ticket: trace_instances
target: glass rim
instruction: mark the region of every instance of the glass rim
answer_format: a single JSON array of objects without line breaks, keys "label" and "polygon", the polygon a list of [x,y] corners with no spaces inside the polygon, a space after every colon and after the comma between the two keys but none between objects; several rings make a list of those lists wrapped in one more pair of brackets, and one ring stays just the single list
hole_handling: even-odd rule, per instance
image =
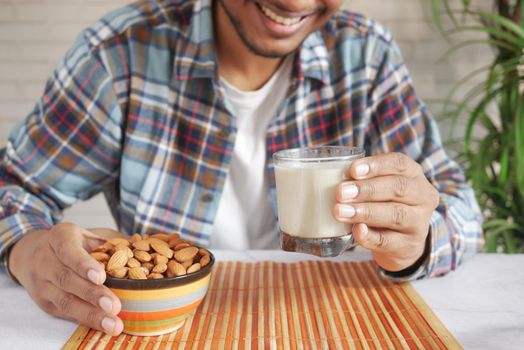
[{"label": "glass rim", "polygon": [[[350,160],[360,158],[365,154],[364,150],[358,147],[338,146],[314,146],[312,147],[305,147],[286,149],[275,152],[272,157],[275,162],[280,162],[284,161],[308,163],[319,162],[333,162]],[[319,150],[338,151],[341,153],[327,156],[315,156],[314,153]]]}]

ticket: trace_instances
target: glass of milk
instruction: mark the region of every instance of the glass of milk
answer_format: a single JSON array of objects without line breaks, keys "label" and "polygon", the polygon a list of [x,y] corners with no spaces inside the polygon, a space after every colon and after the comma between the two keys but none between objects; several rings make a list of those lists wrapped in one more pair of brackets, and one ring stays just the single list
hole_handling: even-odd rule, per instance
[{"label": "glass of milk", "polygon": [[275,171],[281,249],[287,251],[307,253],[324,257],[339,255],[355,245],[351,232],[352,225],[336,221],[332,214],[332,210],[335,203],[335,192],[338,185],[348,179],[348,168],[353,161],[364,156],[364,152],[361,148],[338,146],[322,146],[281,150],[272,155]]}]

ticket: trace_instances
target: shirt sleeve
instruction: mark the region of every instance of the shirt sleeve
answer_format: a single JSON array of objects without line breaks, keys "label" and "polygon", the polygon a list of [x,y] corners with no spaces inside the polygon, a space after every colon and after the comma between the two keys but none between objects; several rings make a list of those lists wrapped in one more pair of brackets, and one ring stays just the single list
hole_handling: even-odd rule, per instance
[{"label": "shirt sleeve", "polygon": [[440,193],[440,203],[431,216],[429,234],[429,255],[419,268],[408,276],[398,277],[387,276],[394,280],[400,281],[442,275],[457,268],[466,258],[480,250],[484,242],[481,229],[482,217],[472,188],[466,183],[462,169],[445,153],[436,123],[424,105],[416,96],[410,76],[395,43],[391,42],[383,51],[377,65],[377,74],[370,97],[371,121],[366,133],[365,147],[372,155],[388,152],[400,152],[409,156],[420,164],[427,178]]},{"label": "shirt sleeve", "polygon": [[27,232],[48,228],[62,220],[62,210],[78,201],[89,198],[102,190],[118,176],[122,113],[113,89],[114,79],[107,71],[103,56],[82,34],[55,70],[46,85],[43,95],[33,110],[10,134],[4,155],[0,162],[0,269],[8,272],[8,254],[12,246]]}]

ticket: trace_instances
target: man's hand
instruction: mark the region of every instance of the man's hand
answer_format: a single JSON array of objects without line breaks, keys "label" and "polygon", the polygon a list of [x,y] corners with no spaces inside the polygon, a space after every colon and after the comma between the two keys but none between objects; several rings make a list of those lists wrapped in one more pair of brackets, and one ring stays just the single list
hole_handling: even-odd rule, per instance
[{"label": "man's hand", "polygon": [[120,312],[121,306],[119,299],[106,287],[102,285],[106,277],[104,269],[96,260],[89,255],[88,251],[103,243],[102,236],[114,236],[115,231],[108,229],[95,229],[90,231],[71,224],[58,224],[48,231],[32,232],[23,237],[14,247],[11,253],[9,265],[12,273],[26,289],[35,302],[46,312],[54,316],[71,320],[114,336],[120,334],[123,329],[123,323],[116,315]]},{"label": "man's hand", "polygon": [[336,195],[337,202],[333,209],[333,214],[336,219],[342,222],[353,223],[353,237],[362,246],[372,251],[374,259],[380,267],[388,271],[400,271],[413,265],[423,254],[431,216],[439,202],[439,193],[424,176],[421,166],[409,157],[400,153],[390,153],[382,155],[364,158],[356,161],[349,167],[349,178],[354,179],[343,183],[337,188]]}]

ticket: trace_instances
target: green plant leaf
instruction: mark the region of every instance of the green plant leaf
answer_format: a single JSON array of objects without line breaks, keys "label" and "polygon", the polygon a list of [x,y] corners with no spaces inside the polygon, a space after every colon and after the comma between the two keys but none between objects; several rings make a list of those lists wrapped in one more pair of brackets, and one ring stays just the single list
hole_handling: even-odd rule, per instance
[{"label": "green plant leaf", "polygon": [[[494,40],[496,43],[497,41],[510,43],[514,45],[510,50],[516,49],[524,47],[524,37],[516,36],[503,30],[496,27],[485,26],[462,26],[455,28],[448,32],[448,35],[452,35],[457,33],[471,31],[475,32],[476,31],[483,32],[490,35]],[[509,49],[510,46],[503,45]]]},{"label": "green plant leaf", "polygon": [[504,48],[511,51],[518,51],[519,47],[516,47],[506,42],[500,40],[490,39],[471,39],[462,42],[453,46],[449,49],[439,58],[438,62],[442,62],[449,58],[453,54],[463,48],[474,45],[491,45],[500,48]]},{"label": "green plant leaf", "polygon": [[516,36],[520,38],[524,39],[524,28],[520,26],[514,22],[502,16],[499,16],[495,14],[484,12],[476,12],[476,15],[489,20],[505,28],[510,31]]}]

